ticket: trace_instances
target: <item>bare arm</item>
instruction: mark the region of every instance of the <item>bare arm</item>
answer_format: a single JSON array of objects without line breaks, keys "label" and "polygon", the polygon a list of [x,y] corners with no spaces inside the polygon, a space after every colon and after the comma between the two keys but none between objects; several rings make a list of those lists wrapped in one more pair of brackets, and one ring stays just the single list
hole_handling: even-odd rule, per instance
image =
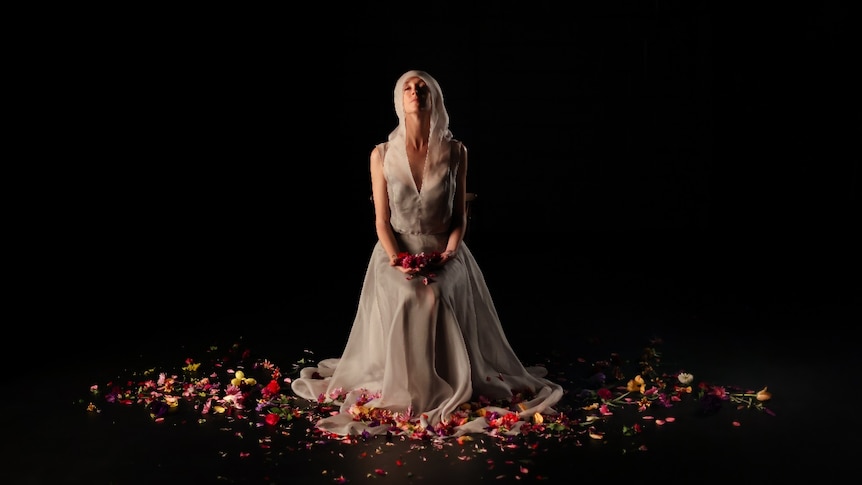
[{"label": "bare arm", "polygon": [[455,256],[463,240],[465,234],[467,222],[466,211],[466,185],[468,162],[466,146],[462,143],[457,144],[458,151],[457,155],[460,161],[458,165],[458,171],[456,175],[456,185],[451,226],[451,230],[445,252],[442,254],[443,259],[441,263],[444,263]]},{"label": "bare arm", "polygon": [[375,217],[375,228],[378,239],[389,256],[391,266],[395,266],[395,261],[400,249],[394,235],[390,221],[390,212],[388,196],[387,183],[383,171],[383,159],[381,150],[375,147],[370,154],[370,167],[372,187],[372,195]]}]

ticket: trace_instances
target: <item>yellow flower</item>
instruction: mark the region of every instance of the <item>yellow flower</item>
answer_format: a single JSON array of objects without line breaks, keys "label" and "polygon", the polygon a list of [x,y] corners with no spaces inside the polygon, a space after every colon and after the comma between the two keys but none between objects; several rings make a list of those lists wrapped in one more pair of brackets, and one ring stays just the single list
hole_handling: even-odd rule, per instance
[{"label": "yellow flower", "polygon": [[246,378],[243,371],[236,371],[235,376],[231,381],[231,384],[238,387],[242,384],[246,384],[252,386],[256,384],[256,380],[253,378]]},{"label": "yellow flower", "polygon": [[758,391],[756,395],[756,399],[759,401],[767,401],[771,399],[772,395],[767,389],[766,385],[762,390]]},{"label": "yellow flower", "polygon": [[238,371],[235,373],[235,377],[231,380],[231,384],[235,386],[239,386],[242,384],[244,377],[244,372],[242,371]]},{"label": "yellow flower", "polygon": [[627,391],[632,392],[642,392],[645,385],[644,379],[638,374],[634,379],[629,380],[627,384]]},{"label": "yellow flower", "polygon": [[534,424],[542,424],[544,420],[543,421],[543,416],[539,413],[534,413],[532,420]]},{"label": "yellow flower", "polygon": [[369,416],[371,414],[372,408],[357,404],[352,405],[348,411],[350,415],[355,417],[362,418]]},{"label": "yellow flower", "polygon": [[462,435],[457,438],[457,442],[462,445],[466,442],[469,441],[473,441],[473,438],[467,435]]}]

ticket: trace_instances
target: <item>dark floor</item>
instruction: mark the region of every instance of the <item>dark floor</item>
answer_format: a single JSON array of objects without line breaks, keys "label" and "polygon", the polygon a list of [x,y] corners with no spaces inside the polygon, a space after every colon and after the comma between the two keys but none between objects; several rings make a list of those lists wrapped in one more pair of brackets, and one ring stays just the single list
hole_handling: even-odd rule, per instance
[{"label": "dark floor", "polygon": [[[50,323],[36,313],[24,322],[48,351],[33,352],[28,344],[18,349],[29,355],[22,368],[8,367],[5,483],[28,484],[245,483],[494,483],[613,481],[768,483],[814,473],[823,483],[840,479],[854,468],[860,425],[855,371],[859,370],[854,329],[860,320],[856,281],[813,265],[782,266],[777,260],[734,259],[733,253],[707,258],[689,245],[687,251],[627,244],[580,244],[581,252],[530,266],[508,264],[515,255],[502,252],[489,240],[477,239],[473,248],[486,276],[513,347],[527,363],[544,363],[572,394],[583,388],[590,366],[618,352],[629,378],[646,346],[661,351],[660,372],[692,372],[696,381],[753,390],[769,387],[768,412],[726,404],[707,414],[695,398],[667,409],[651,408],[648,414],[676,419],[659,427],[635,411],[620,411],[600,424],[605,437],[536,435],[510,442],[482,435],[461,443],[376,438],[347,444],[310,435],[307,422],[300,419],[279,428],[256,425],[261,420],[217,417],[199,421],[200,415],[187,408],[157,423],[143,404],[113,405],[89,388],[137,379],[142,371],[178,369],[187,357],[206,362],[235,343],[251,352],[249,359],[268,359],[287,373],[299,359],[335,356],[346,339],[364,266],[362,259],[338,275],[320,276],[297,272],[276,277],[235,270],[226,279],[248,278],[248,283],[223,286],[217,281],[188,286],[188,292],[147,293],[146,285],[134,285],[137,297],[124,297],[102,285],[103,306],[91,306],[99,294],[61,303],[71,316]],[[621,431],[640,422],[643,429],[629,437]]]}]

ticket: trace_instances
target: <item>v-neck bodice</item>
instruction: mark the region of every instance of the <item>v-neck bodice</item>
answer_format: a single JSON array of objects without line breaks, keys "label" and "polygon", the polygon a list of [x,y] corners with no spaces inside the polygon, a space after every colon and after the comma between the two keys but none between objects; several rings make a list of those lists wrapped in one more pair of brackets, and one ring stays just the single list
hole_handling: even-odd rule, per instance
[{"label": "v-neck bodice", "polygon": [[428,148],[427,146],[421,150],[416,150],[416,153],[411,157],[408,150],[407,157],[408,163],[417,192],[421,193],[424,180],[425,170],[427,164]]},{"label": "v-neck bodice", "polygon": [[457,169],[457,160],[452,160],[453,144],[458,142],[453,140],[444,144],[440,154],[431,150],[426,157],[421,179],[417,185],[405,150],[400,153],[396,150],[388,150],[388,143],[384,143],[384,173],[387,183],[391,216],[390,221],[395,231],[401,233],[424,234],[436,234],[448,231],[451,220]]}]

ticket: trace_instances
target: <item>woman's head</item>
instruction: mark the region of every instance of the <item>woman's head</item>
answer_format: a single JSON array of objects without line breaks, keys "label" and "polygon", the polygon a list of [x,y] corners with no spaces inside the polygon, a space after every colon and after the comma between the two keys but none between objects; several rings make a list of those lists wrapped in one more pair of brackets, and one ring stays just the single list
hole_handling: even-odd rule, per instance
[{"label": "woman's head", "polygon": [[413,76],[406,79],[403,84],[402,91],[402,108],[405,115],[416,113],[427,112],[430,117],[432,106],[432,100],[429,87],[425,81],[419,76]]},{"label": "woman's head", "polygon": [[431,110],[431,140],[449,140],[452,136],[449,127],[449,117],[445,107],[442,91],[437,81],[427,72],[419,70],[410,70],[401,75],[395,85],[394,92],[394,102],[395,110],[399,120],[399,126],[391,133],[389,138],[393,139],[403,130],[405,115],[405,99],[408,104],[416,91],[421,96],[425,96],[424,105]]}]

